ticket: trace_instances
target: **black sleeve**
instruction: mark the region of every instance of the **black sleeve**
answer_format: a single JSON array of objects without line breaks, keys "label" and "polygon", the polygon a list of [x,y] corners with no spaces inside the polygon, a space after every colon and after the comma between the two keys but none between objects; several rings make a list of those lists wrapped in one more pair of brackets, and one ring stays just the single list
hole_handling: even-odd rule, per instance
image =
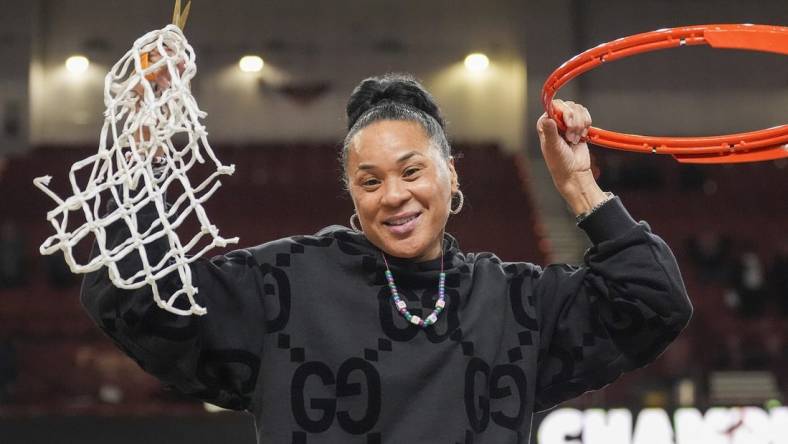
[{"label": "black sleeve", "polygon": [[544,410],[587,391],[598,389],[615,380],[624,372],[644,366],[656,358],[689,322],[692,310],[674,255],[664,241],[652,233],[648,224],[642,221],[636,224],[617,197],[603,205],[578,225],[586,232],[594,245],[585,253],[583,266],[549,265],[537,275],[533,288],[539,318],[540,334],[540,348],[537,380],[536,411]]},{"label": "black sleeve", "polygon": [[[252,254],[244,249],[208,260],[199,260],[191,264],[193,284],[197,287],[196,301],[208,310],[206,315],[181,316],[166,311],[155,304],[150,285],[136,290],[120,290],[109,280],[107,266],[85,276],[81,291],[81,302],[91,317],[104,332],[145,370],[179,391],[219,406],[239,410],[251,410],[263,352],[264,319],[260,270]],[[129,227],[121,220],[107,228],[107,245],[111,248],[129,238]],[[163,299],[182,287],[176,270],[156,282]],[[140,256],[136,252],[117,262],[121,276],[129,276],[142,269]],[[147,246],[146,252],[152,264],[160,260],[168,249],[168,241],[161,239]],[[145,230],[158,215],[154,206],[149,205],[138,213],[139,231]],[[97,254],[97,245],[93,246],[92,258]]]}]

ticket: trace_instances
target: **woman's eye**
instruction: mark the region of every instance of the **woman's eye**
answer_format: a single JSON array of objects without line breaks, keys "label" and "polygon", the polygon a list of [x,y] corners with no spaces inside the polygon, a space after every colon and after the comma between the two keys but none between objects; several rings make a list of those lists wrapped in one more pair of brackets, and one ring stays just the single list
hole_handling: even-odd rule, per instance
[{"label": "woman's eye", "polygon": [[366,187],[378,185],[378,180],[376,179],[368,179],[363,181],[362,182],[362,186],[366,186]]},{"label": "woman's eye", "polygon": [[419,171],[419,168],[409,168],[405,170],[404,175],[405,177],[411,176]]}]

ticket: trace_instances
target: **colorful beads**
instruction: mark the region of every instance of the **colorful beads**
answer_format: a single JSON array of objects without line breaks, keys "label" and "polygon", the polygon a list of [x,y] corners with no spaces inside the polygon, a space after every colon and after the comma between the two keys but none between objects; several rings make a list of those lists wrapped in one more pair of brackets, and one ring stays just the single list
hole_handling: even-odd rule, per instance
[{"label": "colorful beads", "polygon": [[437,318],[446,306],[445,297],[445,280],[446,274],[442,270],[439,276],[439,297],[436,302],[434,311],[430,315],[423,319],[418,316],[411,314],[407,309],[407,305],[401,298],[398,293],[394,280],[393,275],[388,268],[385,273],[391,293],[391,297],[398,311],[408,322],[421,327],[426,327],[437,322]]},{"label": "colorful beads", "polygon": [[423,319],[418,316],[412,315],[407,309],[407,305],[399,296],[392,272],[391,272],[386,258],[385,253],[381,252],[386,267],[385,274],[386,279],[391,292],[391,297],[400,314],[409,322],[420,327],[426,327],[437,322],[437,318],[446,306],[445,297],[445,285],[446,275],[444,268],[443,256],[441,256],[441,270],[439,276],[438,294],[439,296],[434,309],[430,315]]}]

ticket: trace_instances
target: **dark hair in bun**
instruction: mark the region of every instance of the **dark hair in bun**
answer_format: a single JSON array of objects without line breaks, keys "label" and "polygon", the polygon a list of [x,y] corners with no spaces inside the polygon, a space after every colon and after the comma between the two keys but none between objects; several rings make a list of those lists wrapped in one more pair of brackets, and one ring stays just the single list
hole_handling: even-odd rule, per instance
[{"label": "dark hair in bun", "polygon": [[445,122],[438,106],[431,94],[410,74],[387,74],[379,77],[371,77],[364,80],[356,87],[349,98],[346,110],[348,121],[348,130],[340,156],[343,172],[343,179],[347,186],[347,176],[346,167],[349,144],[355,134],[365,127],[379,120],[405,120],[417,122],[422,126],[444,159],[448,161],[451,155],[450,148],[445,133]]},{"label": "dark hair in bun", "polygon": [[346,112],[348,120],[348,132],[352,129],[354,125],[363,114],[376,106],[387,102],[407,105],[421,111],[434,118],[443,129],[445,129],[444,121],[440,111],[433,97],[413,76],[406,74],[387,74],[380,77],[371,77],[364,80],[356,87],[351,95],[346,108]]}]

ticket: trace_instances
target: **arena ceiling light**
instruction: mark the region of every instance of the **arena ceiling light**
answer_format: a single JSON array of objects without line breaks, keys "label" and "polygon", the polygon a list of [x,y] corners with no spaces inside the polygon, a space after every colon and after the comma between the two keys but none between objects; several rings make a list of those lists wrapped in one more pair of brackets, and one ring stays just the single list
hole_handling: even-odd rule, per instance
[{"label": "arena ceiling light", "polygon": [[263,69],[264,63],[263,59],[261,57],[252,55],[246,55],[241,58],[239,62],[239,67],[243,72],[252,73],[261,71]]},{"label": "arena ceiling light", "polygon": [[75,55],[68,58],[65,63],[66,69],[70,72],[74,74],[82,74],[89,68],[90,62],[88,58],[84,56],[80,55]]},{"label": "arena ceiling light", "polygon": [[485,54],[481,53],[472,53],[467,56],[464,61],[464,64],[467,69],[472,72],[480,72],[484,71],[488,68],[489,64],[489,58]]}]

